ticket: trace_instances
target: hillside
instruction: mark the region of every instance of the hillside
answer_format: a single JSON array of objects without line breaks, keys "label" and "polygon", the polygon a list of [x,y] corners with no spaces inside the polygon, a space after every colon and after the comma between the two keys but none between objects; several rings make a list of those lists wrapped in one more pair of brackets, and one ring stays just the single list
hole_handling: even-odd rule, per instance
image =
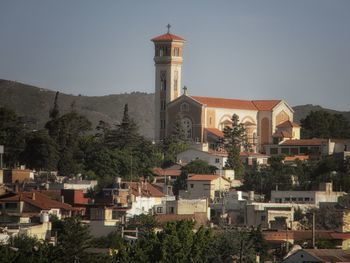
[{"label": "hillside", "polygon": [[[130,94],[123,94],[95,97],[81,96],[77,96],[60,93],[58,102],[61,113],[68,112],[74,102],[77,111],[88,118],[92,123],[94,128],[101,119],[112,124],[120,121],[122,117],[124,104],[128,102],[130,116],[135,120],[139,127],[140,133],[149,138],[152,138],[154,127],[154,95],[138,92],[134,92]],[[38,129],[43,128],[49,117],[49,109],[52,107],[55,95],[55,91],[40,88],[12,81],[4,80],[0,80],[0,106],[6,106],[16,111],[18,115],[23,117],[24,121],[34,129]]]},{"label": "hillside", "polygon": [[[120,121],[122,117],[124,104],[128,103],[131,117],[138,123],[140,132],[142,134],[148,138],[152,138],[154,131],[154,94],[149,94],[137,92],[129,94],[121,94],[95,97],[81,96],[77,96],[60,93],[59,100],[60,111],[64,113],[70,110],[73,102],[77,111],[87,117],[92,123],[94,128],[101,119],[112,124]],[[41,129],[48,120],[49,112],[54,100],[55,91],[40,88],[12,81],[4,80],[0,80],[0,106],[6,106],[16,111],[18,115],[22,116],[25,122],[34,129]],[[342,113],[350,122],[350,112],[341,112],[315,105],[308,104],[292,107],[295,111],[294,120],[298,122],[309,114],[310,111],[325,110],[331,113]]]},{"label": "hillside", "polygon": [[318,105],[306,104],[308,105],[304,105],[294,106],[293,108],[295,112],[294,117],[294,121],[299,123],[301,119],[304,119],[311,111],[315,111],[322,110],[326,111],[332,114],[343,114],[346,119],[350,122],[350,111],[345,112],[343,111],[338,111],[330,109],[324,108]]}]

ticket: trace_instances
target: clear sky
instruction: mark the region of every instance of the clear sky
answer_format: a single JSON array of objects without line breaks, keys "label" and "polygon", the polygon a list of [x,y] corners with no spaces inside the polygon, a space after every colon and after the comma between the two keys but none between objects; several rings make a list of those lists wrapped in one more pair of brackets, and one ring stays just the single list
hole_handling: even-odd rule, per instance
[{"label": "clear sky", "polygon": [[197,95],[247,99],[262,99],[283,98],[293,106],[308,103],[341,110],[350,110],[350,0],[344,0],[255,0],[228,1],[182,0],[173,1],[159,0],[121,1],[115,0],[0,0],[0,78],[15,80],[71,94],[102,95],[139,91],[151,93],[154,89],[153,45],[150,39],[165,32],[168,22],[172,25],[171,32],[182,36],[187,40],[184,53],[183,79],[182,84],[187,86],[190,94]]}]

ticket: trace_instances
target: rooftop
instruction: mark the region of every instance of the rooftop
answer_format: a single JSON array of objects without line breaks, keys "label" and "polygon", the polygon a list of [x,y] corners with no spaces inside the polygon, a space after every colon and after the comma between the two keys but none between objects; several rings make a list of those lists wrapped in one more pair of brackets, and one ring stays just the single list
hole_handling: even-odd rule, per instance
[{"label": "rooftop", "polygon": [[281,100],[244,100],[234,99],[218,98],[210,97],[194,96],[190,96],[196,101],[209,107],[218,108],[236,109],[253,110],[269,111],[273,109],[277,104],[281,102]]},{"label": "rooftop", "polygon": [[173,34],[168,33],[161,35],[151,39],[151,41],[155,42],[172,41],[184,41],[186,40],[181,37]]}]

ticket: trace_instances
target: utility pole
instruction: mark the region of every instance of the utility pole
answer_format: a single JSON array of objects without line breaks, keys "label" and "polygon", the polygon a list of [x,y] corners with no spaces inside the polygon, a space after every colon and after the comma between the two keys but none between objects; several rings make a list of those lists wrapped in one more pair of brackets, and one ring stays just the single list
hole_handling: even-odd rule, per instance
[{"label": "utility pole", "polygon": [[314,250],[316,248],[315,243],[315,213],[313,210],[312,215],[312,246]]}]

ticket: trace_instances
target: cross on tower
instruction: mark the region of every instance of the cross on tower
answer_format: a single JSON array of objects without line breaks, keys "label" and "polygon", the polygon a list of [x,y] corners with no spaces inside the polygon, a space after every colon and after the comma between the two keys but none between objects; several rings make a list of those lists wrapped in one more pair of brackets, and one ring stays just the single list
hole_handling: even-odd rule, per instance
[{"label": "cross on tower", "polygon": [[171,25],[169,24],[165,27],[167,27],[167,32],[169,35],[170,31]]}]

